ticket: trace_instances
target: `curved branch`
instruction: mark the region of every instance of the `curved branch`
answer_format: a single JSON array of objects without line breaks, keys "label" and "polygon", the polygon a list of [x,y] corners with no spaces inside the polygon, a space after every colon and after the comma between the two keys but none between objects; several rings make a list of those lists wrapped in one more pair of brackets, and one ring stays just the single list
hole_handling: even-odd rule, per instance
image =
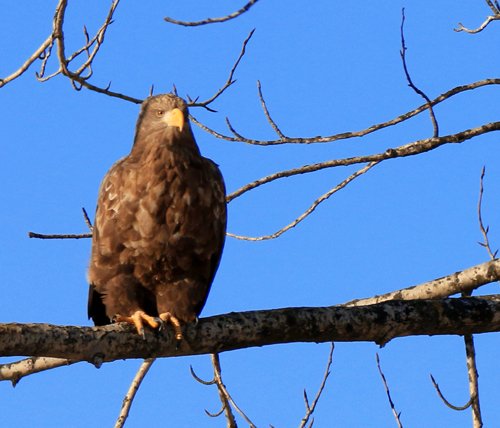
[{"label": "curved branch", "polygon": [[330,198],[333,194],[347,186],[348,184],[359,176],[365,173],[377,164],[379,162],[372,162],[354,173],[330,190],[315,200],[309,208],[292,222],[286,226],[275,232],[273,234],[256,237],[251,237],[239,235],[227,232],[226,235],[240,240],[255,241],[260,241],[273,239],[277,238],[289,230],[295,227],[307,217],[316,209],[318,205]]},{"label": "curved branch", "polygon": [[430,377],[434,387],[439,396],[446,406],[452,409],[457,411],[461,411],[465,410],[471,406],[472,402],[472,397],[465,405],[461,406],[458,406],[454,405],[447,400],[442,393],[438,384],[434,378],[432,374],[430,374]]},{"label": "curved branch", "polygon": [[453,30],[457,32],[462,32],[462,31],[466,32],[470,34],[474,34],[478,33],[482,31],[492,22],[498,20],[500,20],[500,14],[489,16],[488,16],[484,22],[477,28],[475,29],[469,29],[465,27],[462,23],[458,23],[458,27]]},{"label": "curved branch", "polygon": [[191,27],[224,22],[236,18],[249,10],[252,6],[256,4],[258,0],[251,0],[237,11],[222,17],[213,18],[209,18],[199,21],[183,21],[172,19],[174,18],[166,17],[163,19],[167,22],[178,25]]}]

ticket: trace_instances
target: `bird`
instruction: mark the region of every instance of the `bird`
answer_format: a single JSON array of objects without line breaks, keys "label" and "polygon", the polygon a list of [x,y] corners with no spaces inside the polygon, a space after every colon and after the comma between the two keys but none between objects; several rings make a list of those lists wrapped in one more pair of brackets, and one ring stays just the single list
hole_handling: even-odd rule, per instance
[{"label": "bird", "polygon": [[142,103],[136,126],[134,141],[130,153],[115,163],[104,177],[99,189],[94,224],[92,230],[92,245],[87,277],[89,284],[88,315],[97,326],[118,322],[125,322],[134,325],[137,333],[145,337],[144,325],[156,329],[168,324],[172,324],[177,342],[183,339],[181,325],[196,321],[204,306],[221,259],[225,238],[227,219],[226,192],[223,177],[216,163],[202,156],[191,129],[187,102],[172,93],[147,97]]}]

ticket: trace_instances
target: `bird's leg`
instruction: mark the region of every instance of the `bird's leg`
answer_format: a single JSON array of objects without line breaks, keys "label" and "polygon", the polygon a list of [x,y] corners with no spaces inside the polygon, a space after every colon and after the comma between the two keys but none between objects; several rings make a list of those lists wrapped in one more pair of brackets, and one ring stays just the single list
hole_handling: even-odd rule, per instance
[{"label": "bird's leg", "polygon": [[132,324],[136,327],[137,332],[145,338],[144,328],[142,323],[145,322],[151,327],[155,329],[158,328],[159,325],[155,318],[146,314],[144,311],[137,311],[130,316],[123,316],[118,314],[114,317],[115,322],[126,322]]},{"label": "bird's leg", "polygon": [[178,342],[182,340],[184,338],[183,337],[181,329],[180,321],[169,312],[165,312],[161,314],[160,313],[159,317],[163,322],[172,324],[173,327],[175,332],[175,337]]}]

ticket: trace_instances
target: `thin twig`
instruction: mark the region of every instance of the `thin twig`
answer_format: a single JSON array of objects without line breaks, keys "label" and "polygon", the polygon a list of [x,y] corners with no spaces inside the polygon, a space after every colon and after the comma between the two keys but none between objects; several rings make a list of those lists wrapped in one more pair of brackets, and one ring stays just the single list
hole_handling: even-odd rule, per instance
[{"label": "thin twig", "polygon": [[470,407],[472,402],[472,397],[465,405],[461,406],[457,406],[452,404],[446,399],[442,393],[438,384],[434,378],[432,374],[430,374],[430,377],[434,387],[439,396],[446,406],[452,409],[457,411],[461,411],[465,410]]},{"label": "thin twig", "polygon": [[260,241],[274,239],[296,226],[312,213],[318,205],[325,201],[331,196],[348,185],[352,181],[372,168],[380,162],[372,162],[354,173],[330,190],[315,200],[311,206],[291,223],[272,234],[256,237],[252,237],[239,235],[228,232],[226,235],[240,240],[255,241]]},{"label": "thin twig", "polygon": [[483,242],[479,242],[479,244],[486,249],[491,259],[495,259],[498,253],[498,249],[493,252],[489,240],[489,226],[485,227],[483,222],[482,215],[482,204],[483,198],[484,188],[483,184],[485,175],[485,167],[483,166],[480,177],[480,186],[477,210],[478,210],[478,220],[481,233],[483,237]]},{"label": "thin twig", "polygon": [[[330,349],[327,362],[325,371],[320,386],[316,395],[312,403],[310,405],[307,396],[306,390],[304,388],[304,398],[306,409],[306,414],[302,419],[299,428],[304,428],[315,410],[317,404],[321,396],[326,385],[327,380],[330,374],[330,369],[332,364],[332,360],[334,348],[334,344],[333,341],[330,345]],[[312,426],[312,423],[308,426]]]},{"label": "thin twig", "polygon": [[83,207],[82,206],[83,217],[84,215],[84,220],[86,224],[91,232],[93,231],[93,226],[88,214],[85,208]]},{"label": "thin twig", "polygon": [[123,401],[121,410],[118,418],[115,424],[115,428],[122,428],[124,425],[129,414],[130,408],[137,392],[144,378],[154,362],[156,358],[149,358],[144,360],[140,367],[135,376]]},{"label": "thin twig", "polygon": [[400,30],[401,38],[401,49],[400,54],[402,59],[405,75],[409,86],[419,95],[427,102],[427,104],[433,127],[433,136],[438,138],[439,132],[439,128],[437,120],[435,116],[431,101],[429,97],[421,90],[414,84],[409,73],[406,61],[406,53],[407,49],[405,41],[404,32],[405,14],[405,10],[406,9],[402,8],[402,18]]},{"label": "thin twig", "polygon": [[[216,112],[207,106],[214,101],[227,90],[230,86],[236,82],[233,78],[237,68],[242,59],[246,52],[246,47],[248,43],[252,37],[256,29],[252,29],[244,41],[241,49],[239,55],[230,71],[229,75],[226,81],[222,87],[211,97],[204,101],[199,101],[201,102],[191,100],[191,101],[188,105],[191,107],[203,107],[209,111]],[[191,99],[188,97],[189,101]]]},{"label": "thin twig", "polygon": [[381,368],[380,363],[379,355],[380,354],[376,353],[376,357],[377,367],[380,375],[382,379],[383,383],[389,403],[394,417],[399,428],[402,428],[403,426],[400,419],[401,412],[397,412],[393,401],[391,397],[390,391],[384,374]]},{"label": "thin twig", "polygon": [[[211,381],[206,381],[202,379],[195,373],[191,365],[190,370],[191,374],[196,381],[204,385],[208,386],[216,384],[218,388],[219,395],[222,405],[221,409],[217,413],[210,412],[206,409],[204,409],[205,413],[210,417],[215,418],[219,416],[224,412],[226,413],[227,428],[238,428],[233,414],[231,408],[230,404],[227,398],[220,389],[219,384],[222,380],[219,376],[218,380],[216,373],[216,366],[213,360],[213,355],[211,355],[212,360],[212,364],[214,368],[214,376]],[[219,366],[220,369],[220,363]]]},{"label": "thin twig", "polygon": [[227,423],[227,428],[237,428],[237,426],[235,418],[231,408],[231,403],[236,410],[248,423],[250,427],[254,427],[254,425],[244,412],[236,405],[229,394],[223,382],[222,377],[220,361],[218,354],[214,353],[215,354],[211,354],[211,360],[213,368],[214,374],[214,379],[216,383],[218,389],[219,397],[221,401],[222,405],[221,411],[217,414],[211,416],[216,416],[220,415],[224,410]]},{"label": "thin twig", "polygon": [[251,0],[246,4],[239,10],[225,16],[214,18],[209,18],[199,21],[182,21],[167,17],[164,18],[165,21],[174,24],[184,26],[197,26],[224,22],[235,18],[241,15],[249,10],[258,0]]},{"label": "thin twig", "polygon": [[206,381],[200,378],[195,372],[192,366],[190,364],[190,372],[194,379],[198,382],[202,384],[207,386],[215,384],[216,382],[215,378],[214,378],[210,381]]},{"label": "thin twig", "polygon": [[275,132],[277,133],[279,137],[283,140],[287,139],[287,138],[282,132],[275,122],[271,117],[262,93],[261,83],[258,79],[257,83],[258,93],[262,108],[267,119],[270,124]]},{"label": "thin twig", "polygon": [[32,232],[31,231],[27,233],[29,238],[45,239],[75,239],[90,238],[92,237],[92,233],[79,234],[43,234]]},{"label": "thin twig", "polygon": [[4,78],[0,78],[0,88],[18,77],[24,73],[31,65],[35,61],[45,54],[43,53],[52,45],[53,41],[53,36],[51,33],[47,38],[33,54],[24,62],[22,66],[10,75]]}]

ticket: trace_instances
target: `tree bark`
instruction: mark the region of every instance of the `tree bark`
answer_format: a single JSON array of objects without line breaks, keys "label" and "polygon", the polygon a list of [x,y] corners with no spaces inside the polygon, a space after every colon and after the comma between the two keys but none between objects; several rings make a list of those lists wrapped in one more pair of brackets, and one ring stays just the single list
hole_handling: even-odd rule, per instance
[{"label": "tree bark", "polygon": [[500,295],[477,298],[457,298],[434,300],[391,301],[372,305],[353,307],[336,306],[291,308],[233,313],[201,319],[197,325],[191,324],[183,327],[184,340],[178,344],[169,325],[161,331],[147,331],[144,340],[130,325],[118,324],[101,327],[60,326],[45,324],[0,324],[0,356],[39,356],[65,358],[73,361],[88,361],[98,366],[102,363],[120,359],[181,356],[224,352],[244,348],[294,342],[368,341],[383,345],[392,339],[398,337],[420,335],[460,335],[500,331]]}]

